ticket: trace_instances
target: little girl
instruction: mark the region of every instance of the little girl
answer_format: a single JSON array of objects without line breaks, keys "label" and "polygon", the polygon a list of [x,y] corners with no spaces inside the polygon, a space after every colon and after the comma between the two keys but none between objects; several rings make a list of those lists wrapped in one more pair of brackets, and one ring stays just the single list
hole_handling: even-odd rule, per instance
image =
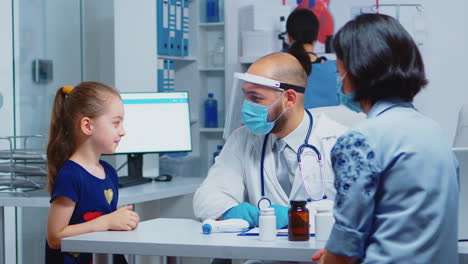
[{"label": "little girl", "polygon": [[[114,168],[109,164],[99,159],[102,153],[110,154],[114,152],[120,140],[126,134],[123,127],[124,111],[123,104],[118,92],[105,84],[94,82],[83,82],[75,87],[67,86],[58,89],[55,98],[52,112],[49,141],[47,149],[48,183],[48,189],[51,195],[47,228],[46,263],[84,263],[88,264],[92,262],[92,255],[83,253],[69,253],[61,252],[61,239],[72,236],[91,232],[111,230],[132,230],[136,228],[140,217],[133,211],[131,206],[127,206],[117,209],[118,193],[118,177]],[[115,263],[126,263],[125,259],[120,255],[114,257]]]}]

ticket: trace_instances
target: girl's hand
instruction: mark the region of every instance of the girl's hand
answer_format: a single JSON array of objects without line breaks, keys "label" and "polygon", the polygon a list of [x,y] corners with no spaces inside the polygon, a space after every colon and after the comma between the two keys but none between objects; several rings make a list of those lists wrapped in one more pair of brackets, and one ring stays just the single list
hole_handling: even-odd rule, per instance
[{"label": "girl's hand", "polygon": [[327,249],[323,248],[315,252],[313,256],[312,255],[312,260],[315,261],[320,261],[320,263],[323,263],[323,257],[327,251],[325,250]]},{"label": "girl's hand", "polygon": [[106,221],[108,229],[113,230],[125,231],[129,231],[135,229],[139,222],[139,217],[137,213],[132,210],[133,209],[132,205],[128,205],[118,209],[112,213],[103,216],[98,218]]}]

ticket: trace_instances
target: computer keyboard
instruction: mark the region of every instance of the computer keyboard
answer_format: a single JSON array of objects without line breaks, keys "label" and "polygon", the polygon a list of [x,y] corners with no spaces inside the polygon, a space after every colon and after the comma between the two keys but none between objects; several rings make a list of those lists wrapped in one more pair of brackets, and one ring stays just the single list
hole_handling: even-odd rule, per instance
[{"label": "computer keyboard", "polygon": [[151,178],[139,177],[130,177],[126,176],[124,177],[120,177],[118,178],[118,182],[119,188],[128,187],[141,184],[144,184],[152,181],[152,179]]}]

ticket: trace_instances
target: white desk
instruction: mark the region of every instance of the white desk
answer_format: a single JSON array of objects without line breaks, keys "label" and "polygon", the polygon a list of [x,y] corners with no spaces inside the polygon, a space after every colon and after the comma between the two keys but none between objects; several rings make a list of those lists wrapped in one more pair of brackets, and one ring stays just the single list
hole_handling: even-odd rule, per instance
[{"label": "white desk", "polygon": [[63,239],[62,244],[62,250],[73,252],[108,253],[163,256],[198,257],[213,258],[252,259],[294,261],[311,261],[311,257],[316,249],[322,248],[325,244],[316,242],[314,238],[307,242],[291,242],[285,237],[279,237],[273,242],[258,241],[258,236],[238,236],[234,233],[215,233],[208,235],[203,234],[200,222],[188,219],[170,219],[160,218],[142,222],[136,230],[127,232],[121,232],[113,231],[90,233]]},{"label": "white desk", "polygon": [[[190,194],[195,192],[204,179],[200,177],[174,177],[172,181],[168,182],[153,182],[119,189],[119,197],[118,206],[140,203]],[[0,206],[4,207],[4,217],[3,221],[5,233],[4,235],[5,257],[5,263],[17,263],[17,243],[16,232],[17,228],[16,207],[42,207],[47,208],[50,206],[49,202],[50,198],[48,193],[44,190],[30,191],[25,194],[5,193],[0,193]]]},{"label": "white desk", "polygon": [[[90,233],[63,239],[62,246],[62,251],[78,252],[103,253],[139,255],[170,256],[216,258],[273,260],[286,261],[300,261],[304,262],[311,261],[311,257],[316,250],[324,247],[324,242],[316,242],[314,238],[307,242],[289,242],[286,237],[277,237],[276,241],[268,242],[259,241],[257,236],[238,236],[234,233],[215,233],[208,235],[202,234],[200,222],[188,219],[170,219],[160,218],[142,222],[136,230],[127,232],[121,232],[113,231]],[[468,255],[468,242],[459,242],[459,255]]]}]

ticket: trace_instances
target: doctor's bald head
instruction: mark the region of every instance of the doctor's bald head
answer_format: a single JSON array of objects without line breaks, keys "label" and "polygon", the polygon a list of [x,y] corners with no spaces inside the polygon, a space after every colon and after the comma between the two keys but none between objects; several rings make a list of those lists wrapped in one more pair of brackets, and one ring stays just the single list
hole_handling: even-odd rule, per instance
[{"label": "doctor's bald head", "polygon": [[307,76],[303,68],[298,60],[293,56],[287,53],[278,52],[267,55],[259,59],[252,64],[249,68],[247,72],[256,75],[265,77],[282,82],[294,85],[303,87],[307,87]]}]

